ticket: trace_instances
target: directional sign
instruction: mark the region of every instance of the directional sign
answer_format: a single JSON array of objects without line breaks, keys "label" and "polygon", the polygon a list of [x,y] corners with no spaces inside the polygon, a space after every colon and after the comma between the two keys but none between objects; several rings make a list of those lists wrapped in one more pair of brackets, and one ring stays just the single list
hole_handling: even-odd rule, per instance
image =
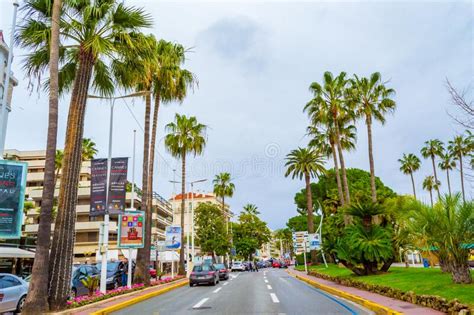
[{"label": "directional sign", "polygon": [[308,236],[308,232],[306,231],[296,231],[298,232],[293,232],[292,236],[293,242],[293,247],[296,254],[298,255],[304,252],[305,244],[306,242],[306,248],[308,251],[309,247]]}]

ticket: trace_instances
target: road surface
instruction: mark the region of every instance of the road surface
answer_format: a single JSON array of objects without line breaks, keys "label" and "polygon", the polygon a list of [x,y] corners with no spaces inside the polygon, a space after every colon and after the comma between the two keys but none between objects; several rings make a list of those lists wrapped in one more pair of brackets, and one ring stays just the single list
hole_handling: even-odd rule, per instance
[{"label": "road surface", "polygon": [[222,281],[216,286],[203,285],[191,287],[182,287],[114,313],[114,315],[132,315],[205,314],[298,314],[371,314],[370,312],[350,302],[335,297],[314,288],[288,275],[284,270],[276,269],[262,269],[258,272],[250,272],[232,273],[230,280]]}]

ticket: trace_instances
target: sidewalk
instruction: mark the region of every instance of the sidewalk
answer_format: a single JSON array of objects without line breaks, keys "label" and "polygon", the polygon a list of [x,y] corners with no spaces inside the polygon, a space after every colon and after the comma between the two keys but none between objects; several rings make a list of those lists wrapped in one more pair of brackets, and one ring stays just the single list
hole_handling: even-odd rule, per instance
[{"label": "sidewalk", "polygon": [[57,315],[87,315],[101,310],[105,308],[115,306],[122,303],[133,300],[142,296],[157,292],[170,287],[179,285],[180,284],[184,285],[188,283],[188,279],[184,278],[173,282],[148,288],[134,292],[129,293],[118,296],[105,300],[88,305],[78,308],[56,313],[51,313]]},{"label": "sidewalk", "polygon": [[287,271],[291,274],[297,275],[301,277],[344,292],[354,295],[389,308],[401,313],[409,315],[433,315],[444,314],[444,313],[428,308],[418,305],[387,297],[374,293],[362,290],[356,288],[343,286],[334,282],[326,280],[312,276],[307,275],[305,272],[301,272],[291,268]]}]

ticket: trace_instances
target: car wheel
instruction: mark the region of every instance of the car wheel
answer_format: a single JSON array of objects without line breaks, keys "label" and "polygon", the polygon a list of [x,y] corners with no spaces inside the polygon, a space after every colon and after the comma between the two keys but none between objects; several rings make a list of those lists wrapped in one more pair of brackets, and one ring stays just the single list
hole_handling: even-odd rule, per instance
[{"label": "car wheel", "polygon": [[22,296],[18,302],[17,307],[15,313],[21,313],[22,310],[26,299],[26,295],[24,296]]},{"label": "car wheel", "polygon": [[194,285],[191,281],[189,284],[190,287],[193,287]]},{"label": "car wheel", "polygon": [[213,286],[217,285],[216,284],[216,279],[214,278],[213,282],[210,284]]}]

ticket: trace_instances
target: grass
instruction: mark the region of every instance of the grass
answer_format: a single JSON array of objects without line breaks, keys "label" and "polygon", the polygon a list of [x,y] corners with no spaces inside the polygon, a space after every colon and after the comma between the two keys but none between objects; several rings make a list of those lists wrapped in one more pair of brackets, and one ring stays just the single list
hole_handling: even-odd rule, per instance
[{"label": "grass", "polygon": [[[389,272],[385,274],[366,276],[356,276],[349,269],[332,264],[326,269],[324,266],[310,266],[309,269],[332,276],[343,277],[371,284],[387,286],[405,291],[412,291],[417,294],[430,295],[436,295],[451,300],[456,298],[462,303],[468,304],[474,307],[474,284],[454,284],[451,279],[451,275],[442,273],[439,269],[423,268],[414,268],[394,267],[390,268]],[[297,270],[304,270],[304,266],[298,266]],[[471,274],[474,276],[474,271],[471,270]]]}]

